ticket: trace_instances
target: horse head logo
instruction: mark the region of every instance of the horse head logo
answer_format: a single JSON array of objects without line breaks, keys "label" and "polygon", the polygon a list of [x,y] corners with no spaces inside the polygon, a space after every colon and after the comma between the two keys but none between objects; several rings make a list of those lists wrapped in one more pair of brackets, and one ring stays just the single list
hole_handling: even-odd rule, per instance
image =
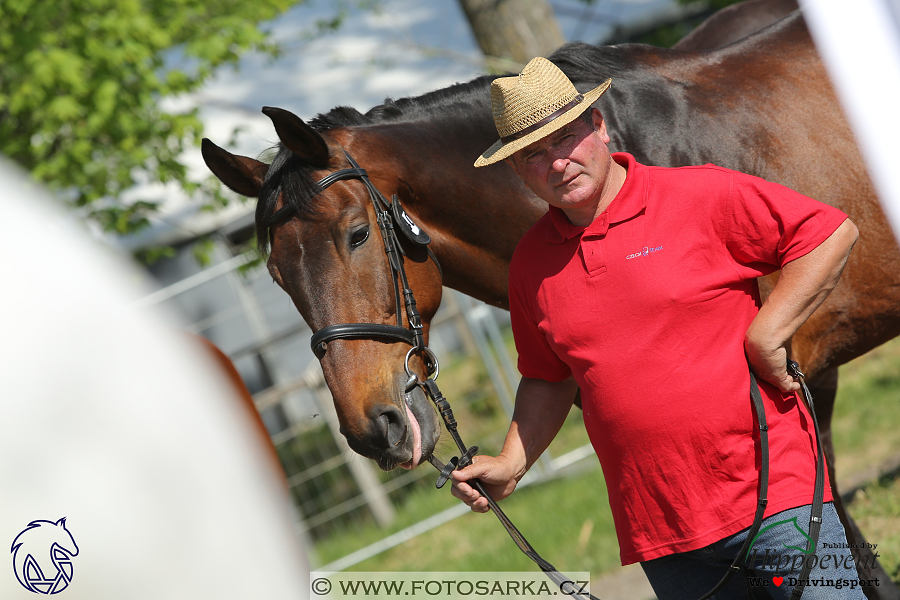
[{"label": "horse head logo", "polygon": [[72,558],[78,554],[79,550],[71,534],[67,529],[64,517],[55,522],[42,520],[32,521],[14,540],[11,549],[15,574],[21,585],[30,591],[41,594],[55,594],[66,588],[71,581],[73,573]]},{"label": "horse head logo", "polygon": [[759,531],[752,541],[747,553],[747,558],[749,558],[751,552],[757,540],[767,531],[775,527],[786,524],[792,524],[795,529],[807,540],[806,547],[792,546],[782,542],[783,548],[797,550],[802,553],[807,554],[812,554],[815,550],[812,540],[806,532],[801,528],[797,522],[797,517],[792,518],[779,521],[768,526]]}]

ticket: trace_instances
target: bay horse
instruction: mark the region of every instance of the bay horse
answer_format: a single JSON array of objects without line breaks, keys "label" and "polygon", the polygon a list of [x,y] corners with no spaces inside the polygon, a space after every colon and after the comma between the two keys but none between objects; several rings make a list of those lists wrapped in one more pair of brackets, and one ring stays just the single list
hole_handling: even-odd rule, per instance
[{"label": "bay horse", "polygon": [[[314,332],[337,323],[407,324],[397,303],[368,188],[359,177],[336,181],[326,189],[316,183],[335,171],[350,168],[350,156],[367,172],[370,183],[387,198],[396,195],[413,221],[432,237],[429,248],[440,262],[431,260],[424,246],[401,239],[409,282],[422,316],[424,335],[441,299],[441,283],[495,306],[507,308],[507,267],[518,239],[547,209],[505,164],[474,170],[473,160],[497,139],[489,103],[490,76],[415,97],[389,100],[364,114],[343,106],[305,122],[286,110],[266,108],[281,141],[272,165],[231,153],[204,139],[201,151],[208,166],[219,179],[237,193],[259,199],[256,215],[258,240],[269,252],[268,269]],[[793,338],[793,356],[803,366],[816,395],[833,487],[836,483],[830,426],[839,366],[900,334],[900,250],[884,217],[851,132],[801,16],[795,13],[758,33],[725,47],[707,50],[663,49],[633,44],[599,47],[578,43],[565,45],[550,57],[583,92],[610,77],[614,84],[596,105],[608,123],[612,150],[628,151],[645,165],[674,166],[713,163],[777,182],[846,211],[862,232],[838,287]],[[420,388],[407,389],[407,345],[378,339],[338,339],[319,357],[343,432],[353,450],[376,461],[381,468],[414,467],[433,452],[441,430],[435,412]],[[427,368],[423,356],[416,354],[409,365],[422,378]],[[294,215],[273,225],[272,214],[291,205]],[[861,543],[841,506],[851,543]],[[760,279],[761,293],[767,294],[777,276]]]},{"label": "bay horse", "polygon": [[684,50],[700,50],[718,48],[742,39],[753,34],[787,16],[798,8],[798,0],[746,0],[721,9],[709,17],[675,44],[673,48]]}]

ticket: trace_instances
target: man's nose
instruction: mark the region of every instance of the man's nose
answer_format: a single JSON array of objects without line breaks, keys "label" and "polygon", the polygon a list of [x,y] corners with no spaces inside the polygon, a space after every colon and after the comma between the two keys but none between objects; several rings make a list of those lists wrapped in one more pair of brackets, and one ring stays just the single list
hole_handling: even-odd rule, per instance
[{"label": "man's nose", "polygon": [[564,172],[569,162],[568,156],[560,156],[558,157],[553,157],[550,164],[550,168],[552,172]]}]

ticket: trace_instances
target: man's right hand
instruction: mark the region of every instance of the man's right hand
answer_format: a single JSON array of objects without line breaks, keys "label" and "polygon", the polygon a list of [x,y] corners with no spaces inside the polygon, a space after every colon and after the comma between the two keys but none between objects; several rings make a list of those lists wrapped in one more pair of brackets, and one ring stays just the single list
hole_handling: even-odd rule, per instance
[{"label": "man's right hand", "polygon": [[525,464],[517,465],[513,459],[502,456],[496,457],[481,455],[475,457],[473,463],[466,468],[451,472],[452,482],[451,494],[460,499],[474,511],[484,513],[490,509],[487,500],[473,487],[468,482],[473,479],[478,478],[494,500],[498,501],[510,495],[525,472]]},{"label": "man's right hand", "polygon": [[473,463],[465,468],[452,472],[452,495],[460,499],[476,512],[486,512],[490,509],[487,500],[467,482],[473,479],[479,479],[493,499],[498,501],[510,495],[526,472],[544,451],[559,431],[571,407],[578,388],[572,377],[561,381],[553,382],[523,377],[517,390],[516,405],[511,424],[499,456],[476,456]]}]

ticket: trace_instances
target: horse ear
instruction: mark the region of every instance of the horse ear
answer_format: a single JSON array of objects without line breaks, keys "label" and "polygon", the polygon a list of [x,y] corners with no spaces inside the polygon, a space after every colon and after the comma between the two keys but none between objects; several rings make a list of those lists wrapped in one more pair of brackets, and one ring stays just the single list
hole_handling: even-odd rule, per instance
[{"label": "horse ear", "polygon": [[283,109],[272,107],[263,107],[262,112],[271,119],[281,142],[289,149],[305,161],[317,167],[326,168],[330,154],[328,147],[323,137],[293,113]]},{"label": "horse ear", "polygon": [[258,198],[265,175],[268,169],[268,165],[251,158],[232,154],[224,149],[219,147],[208,139],[204,138],[201,145],[201,151],[205,162],[212,172],[229,188],[241,195],[254,198]]}]

